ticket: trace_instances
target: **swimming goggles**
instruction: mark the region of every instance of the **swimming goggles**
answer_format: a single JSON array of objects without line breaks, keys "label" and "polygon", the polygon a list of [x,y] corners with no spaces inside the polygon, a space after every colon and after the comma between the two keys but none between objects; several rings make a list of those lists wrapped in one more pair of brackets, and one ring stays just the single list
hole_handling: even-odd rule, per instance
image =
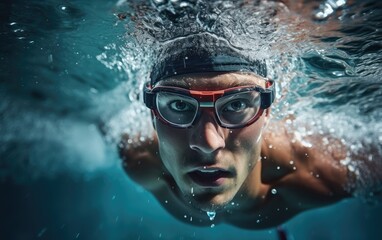
[{"label": "swimming goggles", "polygon": [[221,127],[233,129],[234,128],[241,128],[250,125],[258,120],[264,110],[270,107],[274,100],[275,96],[275,86],[274,81],[267,80],[265,89],[256,85],[246,86],[242,86],[213,91],[203,91],[189,90],[181,87],[159,86],[151,88],[149,81],[144,88],[144,102],[146,106],[152,110],[156,117],[164,123],[177,128],[189,128],[195,124],[202,113],[202,109],[214,109],[216,120]]}]

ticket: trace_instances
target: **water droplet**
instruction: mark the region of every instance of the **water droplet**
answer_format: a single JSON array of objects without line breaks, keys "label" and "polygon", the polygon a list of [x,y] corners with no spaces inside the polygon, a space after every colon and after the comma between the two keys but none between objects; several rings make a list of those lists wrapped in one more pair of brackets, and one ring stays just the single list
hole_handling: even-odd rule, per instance
[{"label": "water droplet", "polygon": [[191,189],[191,194],[193,194],[193,186]]},{"label": "water droplet", "polygon": [[275,195],[276,193],[277,195],[277,190],[276,189],[272,189],[271,192],[271,193]]},{"label": "water droplet", "polygon": [[271,149],[273,148],[273,145],[269,144],[271,145],[267,146]]},{"label": "water droplet", "polygon": [[256,223],[260,223],[260,222],[259,218],[257,221],[256,219]]},{"label": "water droplet", "polygon": [[216,215],[216,212],[215,211],[209,212],[211,211],[207,211],[207,214],[211,222],[212,221],[213,221]]},{"label": "water droplet", "polygon": [[187,215],[184,215],[184,218],[187,218]]},{"label": "water droplet", "polygon": [[165,200],[166,205],[168,202],[168,200]]},{"label": "water droplet", "polygon": [[289,165],[293,165],[294,163],[294,161],[292,159],[289,163],[291,164]]},{"label": "water droplet", "polygon": [[215,224],[211,224],[211,228],[214,228],[215,226]]},{"label": "water droplet", "polygon": [[277,170],[280,170],[280,166],[277,166]]}]

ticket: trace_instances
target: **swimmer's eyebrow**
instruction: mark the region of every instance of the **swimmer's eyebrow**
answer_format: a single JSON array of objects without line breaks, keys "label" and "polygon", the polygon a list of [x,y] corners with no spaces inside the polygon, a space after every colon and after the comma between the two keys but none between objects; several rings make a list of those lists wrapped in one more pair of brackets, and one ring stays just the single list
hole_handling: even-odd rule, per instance
[{"label": "swimmer's eyebrow", "polygon": [[160,83],[156,85],[159,86],[167,86],[176,87],[185,88],[189,88],[189,84],[188,84],[185,82],[181,80],[165,80],[167,81],[160,82]]}]

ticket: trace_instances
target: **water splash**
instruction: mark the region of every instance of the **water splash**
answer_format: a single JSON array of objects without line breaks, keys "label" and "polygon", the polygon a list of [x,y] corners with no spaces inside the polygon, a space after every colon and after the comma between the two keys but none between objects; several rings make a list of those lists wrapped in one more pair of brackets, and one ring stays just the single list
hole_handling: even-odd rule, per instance
[{"label": "water splash", "polygon": [[327,0],[322,3],[321,3],[318,10],[317,11],[314,15],[315,19],[319,20],[323,20],[334,14],[335,11],[344,6],[345,6],[346,2],[346,0]]}]

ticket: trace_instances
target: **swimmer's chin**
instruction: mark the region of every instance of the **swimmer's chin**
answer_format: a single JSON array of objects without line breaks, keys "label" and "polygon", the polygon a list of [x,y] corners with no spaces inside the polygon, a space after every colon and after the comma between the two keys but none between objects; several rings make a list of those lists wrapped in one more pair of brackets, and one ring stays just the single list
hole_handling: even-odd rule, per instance
[{"label": "swimmer's chin", "polygon": [[228,206],[232,199],[226,199],[223,201],[218,201],[215,199],[198,199],[194,197],[196,196],[188,196],[189,200],[190,198],[190,202],[193,206],[193,207],[205,212],[216,212],[220,210],[224,209]]}]

